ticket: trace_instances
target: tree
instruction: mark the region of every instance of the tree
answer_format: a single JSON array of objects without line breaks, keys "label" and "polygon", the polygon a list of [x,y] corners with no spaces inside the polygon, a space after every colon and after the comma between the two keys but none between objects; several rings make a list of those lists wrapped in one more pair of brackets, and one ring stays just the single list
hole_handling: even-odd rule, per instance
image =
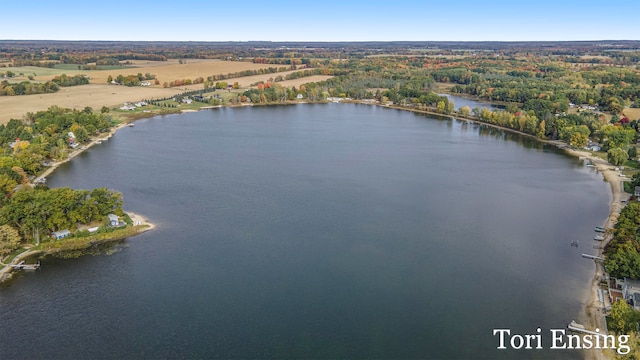
[{"label": "tree", "polygon": [[617,166],[622,165],[624,164],[628,157],[628,156],[627,152],[626,152],[620,148],[613,148],[615,149],[610,149],[607,153],[607,158],[609,162],[613,165]]},{"label": "tree", "polygon": [[588,138],[588,137],[581,133],[576,131],[572,133],[569,140],[569,144],[573,146],[581,148],[585,146],[587,144]]},{"label": "tree", "polygon": [[624,301],[619,299],[618,301],[611,306],[611,311],[610,316],[611,320],[607,323],[611,330],[619,334],[628,334],[632,332],[636,332],[638,328],[638,322],[640,319],[640,312],[636,311],[628,304]]},{"label": "tree", "polygon": [[464,117],[468,117],[471,111],[470,107],[468,106],[463,106],[458,110],[461,116]]},{"label": "tree", "polygon": [[22,239],[19,234],[19,232],[10,226],[5,224],[6,225],[0,225],[0,257],[3,257],[9,254],[18,248]]},{"label": "tree", "polygon": [[637,148],[635,146],[631,146],[628,150],[628,158],[631,160],[635,159],[637,156]]}]

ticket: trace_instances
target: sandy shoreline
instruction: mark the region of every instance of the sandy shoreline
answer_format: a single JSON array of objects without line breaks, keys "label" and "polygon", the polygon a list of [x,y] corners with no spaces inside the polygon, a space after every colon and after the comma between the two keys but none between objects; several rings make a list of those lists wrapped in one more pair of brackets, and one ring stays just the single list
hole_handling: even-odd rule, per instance
[{"label": "sandy shoreline", "polygon": [[[612,228],[616,223],[621,210],[626,206],[622,201],[628,201],[631,195],[625,192],[622,184],[623,179],[618,172],[615,171],[615,167],[606,161],[586,151],[576,150],[564,147],[565,151],[572,155],[585,158],[593,163],[597,170],[602,173],[605,180],[610,184],[612,195],[610,206],[610,212],[603,226],[608,229]],[[600,279],[605,273],[603,264],[600,262],[595,262],[596,271],[592,280],[587,303],[585,305],[585,312],[587,317],[585,326],[592,330],[596,328],[602,329],[606,329],[606,323],[602,312],[603,306],[599,299],[598,291]],[[608,358],[601,349],[586,352],[586,358],[591,359],[606,359]],[[606,238],[599,250],[597,256],[603,257],[603,249],[611,239],[611,235],[608,233]]]},{"label": "sandy shoreline", "polygon": [[[568,154],[579,158],[583,158],[590,161],[603,176],[605,180],[610,184],[612,196],[610,204],[610,212],[603,226],[608,229],[613,228],[617,221],[620,212],[626,204],[621,201],[627,202],[630,198],[630,194],[624,192],[623,179],[612,164],[602,158],[598,157],[587,151],[572,149],[565,143],[561,141],[546,140],[540,139],[535,136],[516,130],[470,118],[461,117],[456,115],[435,113],[430,111],[414,109],[410,109],[394,106],[382,106],[385,107],[440,116],[469,121],[489,126],[506,131],[520,134],[557,147],[564,150]],[[603,263],[599,262],[595,262],[596,270],[592,279],[590,288],[588,290],[588,299],[584,306],[584,312],[586,323],[584,324],[586,328],[593,330],[597,328],[601,329],[606,329],[606,325],[603,312],[603,307],[599,299],[598,291],[600,278],[605,274]],[[601,350],[593,350],[585,351],[585,358],[588,359],[604,360],[610,358]],[[609,233],[599,249],[597,256],[603,257],[603,250],[606,245],[611,239],[611,235]],[[600,224],[592,224],[597,227]]]}]

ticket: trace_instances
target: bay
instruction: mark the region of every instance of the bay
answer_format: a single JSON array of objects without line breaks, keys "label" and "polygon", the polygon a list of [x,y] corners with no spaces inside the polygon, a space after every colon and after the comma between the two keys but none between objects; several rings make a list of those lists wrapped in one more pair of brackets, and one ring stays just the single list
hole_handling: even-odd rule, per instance
[{"label": "bay", "polygon": [[[595,265],[579,256],[581,252],[592,253],[592,229],[608,216],[609,187],[596,172],[579,161],[531,139],[465,121],[439,120],[408,112],[372,106],[349,104],[227,108],[144,119],[58,169],[49,179],[49,185],[82,188],[107,187],[123,192],[127,209],[147,216],[158,228],[127,240],[116,254],[67,260],[44,260],[41,271],[27,274],[0,291],[0,325],[0,346],[0,358],[388,358],[582,358],[582,351],[500,350],[492,329],[511,328],[513,333],[532,334],[541,327],[545,349],[550,346],[549,328],[562,328],[573,319],[580,321]],[[574,239],[580,241],[579,249],[569,246]]]}]

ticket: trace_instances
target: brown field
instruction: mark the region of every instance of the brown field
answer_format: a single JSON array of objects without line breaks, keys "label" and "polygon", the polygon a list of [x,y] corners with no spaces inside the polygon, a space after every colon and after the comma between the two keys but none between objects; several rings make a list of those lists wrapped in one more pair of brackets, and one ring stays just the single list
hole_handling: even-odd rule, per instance
[{"label": "brown field", "polygon": [[0,123],[4,123],[13,118],[20,119],[28,112],[35,112],[45,110],[51,106],[55,105],[66,108],[70,108],[81,109],[88,106],[98,110],[103,106],[112,107],[127,102],[133,102],[152,97],[162,97],[169,96],[184,91],[180,89],[169,89],[145,87],[131,87],[108,85],[89,85],[61,88],[57,93],[17,96],[6,96],[0,97]]},{"label": "brown field", "polygon": [[[112,107],[120,106],[125,102],[133,102],[145,99],[167,97],[188,90],[203,89],[203,84],[183,86],[176,88],[164,88],[160,86],[140,87],[130,87],[105,84],[108,72],[112,72],[114,76],[118,74],[133,74],[149,72],[156,74],[162,82],[161,76],[168,76],[167,81],[185,78],[193,78],[215,74],[220,74],[270,66],[239,62],[202,60],[187,60],[193,63],[182,64],[159,62],[167,66],[157,65],[152,65],[142,68],[104,71],[104,82],[96,82],[95,74],[103,71],[92,71],[93,84],[62,88],[56,93],[19,96],[0,96],[0,124],[4,124],[13,118],[20,119],[28,112],[35,112],[44,110],[54,105],[66,108],[81,109],[88,106],[98,110],[103,106]],[[284,76],[292,71],[236,78],[224,80],[231,84],[237,81],[241,88],[248,88],[251,84],[261,81],[267,81],[279,75]],[[304,83],[321,81],[332,77],[320,75],[279,82],[282,86],[289,87],[294,86],[298,87]]]},{"label": "brown field", "polygon": [[165,62],[151,62],[145,61],[136,63],[142,65],[139,67],[127,69],[91,71],[88,75],[92,78],[91,83],[103,84],[107,82],[107,78],[110,74],[114,78],[120,74],[124,76],[149,73],[154,74],[160,83],[186,79],[195,79],[199,77],[207,78],[207,76],[232,73],[247,70],[254,70],[265,69],[271,67],[278,67],[278,65],[262,64],[255,64],[248,62],[227,61],[213,60],[203,60],[187,59],[187,64],[179,64],[177,60],[172,60]]},{"label": "brown field", "polygon": [[626,108],[623,110],[623,114],[631,120],[640,120],[640,108]]}]

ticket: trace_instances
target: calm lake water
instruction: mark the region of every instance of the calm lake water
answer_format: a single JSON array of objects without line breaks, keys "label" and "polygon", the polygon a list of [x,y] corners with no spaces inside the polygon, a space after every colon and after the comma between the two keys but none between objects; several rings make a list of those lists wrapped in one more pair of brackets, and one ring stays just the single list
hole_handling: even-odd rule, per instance
[{"label": "calm lake water", "polygon": [[[549,328],[562,328],[573,319],[581,320],[589,284],[594,272],[593,263],[580,257],[582,252],[593,253],[592,226],[602,224],[608,213],[609,187],[596,172],[575,159],[521,136],[466,122],[434,119],[413,113],[365,105],[329,104],[273,107],[225,108],[142,120],[60,168],[49,180],[49,185],[79,188],[108,187],[123,192],[126,209],[145,215],[158,225],[156,230],[129,239],[112,254],[68,260],[45,259],[39,272],[27,273],[0,291],[0,358],[137,359],[180,358],[362,358],[404,359],[535,358],[580,358],[585,354],[575,351],[499,351],[493,328],[511,328],[513,333],[535,333],[537,327],[543,328],[543,347],[550,347]],[[580,240],[580,248],[570,247],[573,240]]]},{"label": "calm lake water", "polygon": [[471,99],[465,97],[448,94],[439,94],[442,96],[446,96],[449,100],[454,102],[454,109],[458,111],[461,107],[468,106],[472,110],[476,107],[480,109],[485,108],[492,110],[496,110],[498,108],[492,104],[488,102],[484,102]]}]

